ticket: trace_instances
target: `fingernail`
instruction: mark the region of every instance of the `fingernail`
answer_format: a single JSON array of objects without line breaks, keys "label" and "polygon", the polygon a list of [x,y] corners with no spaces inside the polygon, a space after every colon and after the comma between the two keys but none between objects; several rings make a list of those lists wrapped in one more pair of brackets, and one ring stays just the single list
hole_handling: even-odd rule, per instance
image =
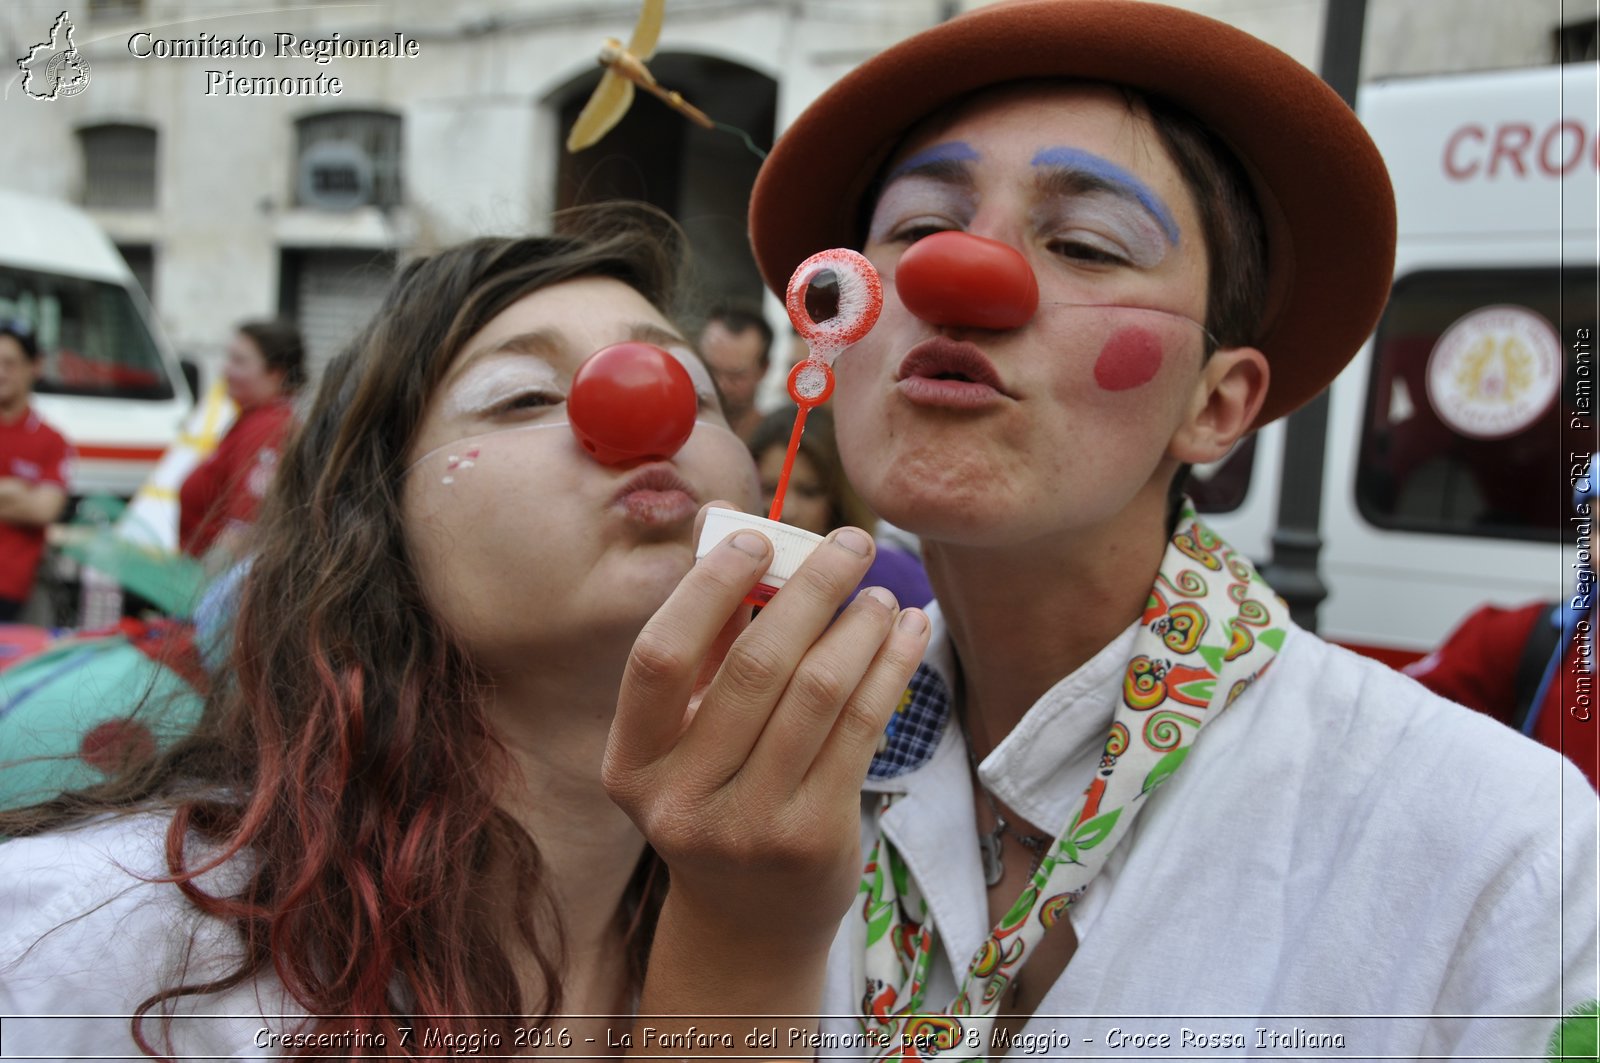
[{"label": "fingernail", "polygon": [[734,534],[728,542],[731,547],[755,559],[764,559],[767,553],[767,544],[765,539],[757,533],[750,531],[741,531]]},{"label": "fingernail", "polygon": [[898,622],[898,627],[907,634],[919,635],[927,629],[928,623],[925,614],[917,609],[909,609],[901,613]]},{"label": "fingernail", "polygon": [[871,549],[871,539],[863,532],[854,528],[844,528],[835,533],[832,540],[835,544],[861,556],[867,556]]},{"label": "fingernail", "polygon": [[862,595],[881,603],[891,611],[897,610],[899,606],[895,596],[887,589],[880,587],[869,587],[863,591]]}]

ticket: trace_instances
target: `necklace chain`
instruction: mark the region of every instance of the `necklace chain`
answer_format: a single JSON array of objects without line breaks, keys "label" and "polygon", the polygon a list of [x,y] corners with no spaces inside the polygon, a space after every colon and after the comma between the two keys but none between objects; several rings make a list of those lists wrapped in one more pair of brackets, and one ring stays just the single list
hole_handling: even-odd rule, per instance
[{"label": "necklace chain", "polygon": [[964,712],[958,710],[956,714],[960,725],[974,784],[986,803],[995,824],[990,832],[978,827],[978,842],[983,864],[986,886],[992,887],[998,884],[1004,876],[1003,838],[1008,835],[1033,854],[1030,875],[1037,870],[1052,839],[1048,836],[1021,832],[1007,821],[980,774],[975,750]]}]

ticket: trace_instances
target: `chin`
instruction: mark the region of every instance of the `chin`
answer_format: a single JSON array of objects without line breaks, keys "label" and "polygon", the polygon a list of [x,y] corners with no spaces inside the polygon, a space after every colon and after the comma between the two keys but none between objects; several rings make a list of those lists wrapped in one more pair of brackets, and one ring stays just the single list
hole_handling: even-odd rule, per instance
[{"label": "chin", "polygon": [[618,598],[625,597],[636,604],[642,613],[641,624],[663,604],[694,564],[694,552],[687,542],[676,539],[672,542],[655,544],[638,552],[623,576],[627,589],[618,592]]},{"label": "chin", "polygon": [[[988,462],[951,456],[948,452],[925,452],[916,454],[899,454],[879,465],[875,476],[856,479],[861,495],[873,511],[892,524],[920,535],[934,535],[934,529],[971,527],[981,519],[986,523],[1004,524],[1018,491],[1007,471]],[[1037,500],[1024,498],[1023,503]]]},{"label": "chin", "polygon": [[974,475],[971,470],[933,477],[897,473],[882,479],[867,502],[884,520],[927,541],[974,548],[1014,548],[1056,535],[1089,532],[1118,521],[1136,499],[1129,492],[1098,490],[1089,485],[1059,482],[1047,489],[1030,479],[1013,480],[994,473]]}]

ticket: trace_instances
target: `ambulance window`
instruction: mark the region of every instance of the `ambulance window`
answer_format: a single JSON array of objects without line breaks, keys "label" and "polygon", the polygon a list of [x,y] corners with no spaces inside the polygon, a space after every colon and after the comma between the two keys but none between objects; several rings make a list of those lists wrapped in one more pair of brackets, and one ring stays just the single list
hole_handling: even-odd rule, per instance
[{"label": "ambulance window", "polygon": [[34,387],[39,393],[132,399],[163,400],[174,397],[173,384],[147,326],[129,291],[117,284],[0,265],[0,321],[17,322],[33,332],[41,349],[42,372]]},{"label": "ambulance window", "polygon": [[1375,339],[1356,481],[1357,506],[1366,520],[1382,528],[1507,539],[1557,541],[1570,512],[1568,465],[1573,451],[1586,456],[1594,447],[1593,434],[1572,430],[1574,418],[1593,425],[1595,393],[1596,268],[1567,266],[1560,268],[1420,272],[1398,279]]}]

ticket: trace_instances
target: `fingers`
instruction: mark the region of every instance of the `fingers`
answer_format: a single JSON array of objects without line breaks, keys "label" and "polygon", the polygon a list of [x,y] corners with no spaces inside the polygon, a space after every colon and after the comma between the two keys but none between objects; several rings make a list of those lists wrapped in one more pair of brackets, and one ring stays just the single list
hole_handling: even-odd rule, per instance
[{"label": "fingers", "polygon": [[900,610],[893,595],[881,587],[871,587],[861,592],[802,659],[750,758],[750,766],[759,778],[770,779],[784,792],[796,789],[807,774],[843,709],[870,671]]},{"label": "fingers", "polygon": [[607,784],[636,768],[657,761],[671,749],[684,727],[684,714],[705,661],[722,638],[725,642],[730,618],[742,608],[742,601],[770,562],[771,548],[766,538],[753,531],[739,531],[715,547],[694,566],[644,628],[631,651],[622,678],[617,710],[608,741],[606,757]]},{"label": "fingers", "polygon": [[906,693],[907,686],[927,648],[931,632],[927,616],[919,608],[900,611],[867,672],[840,712],[805,781],[827,790],[842,787],[859,788],[889,720]]},{"label": "fingers", "polygon": [[757,804],[779,808],[804,786],[826,787],[830,796],[856,792],[887,721],[898,704],[928,640],[927,619],[919,610],[900,611],[892,595],[878,587],[862,593],[833,622],[839,606],[865,575],[875,550],[870,536],[858,529],[839,529],[819,546],[754,621],[747,622],[740,603],[772,559],[770,543],[755,532],[735,533],[700,560],[642,631],[627,662],[605,759],[605,785],[630,814],[663,778],[676,778],[675,789],[709,797],[737,780],[737,791],[764,795]]},{"label": "fingers", "polygon": [[800,665],[851,590],[857,586],[870,563],[874,548],[871,537],[859,529],[847,528],[836,530],[819,546],[730,647],[680,745],[685,755],[710,767],[723,778],[731,777],[743,766]]},{"label": "fingers", "polygon": [[700,560],[642,631],[627,664],[604,765],[604,785],[671,867],[674,899],[741,927],[769,926],[773,907],[794,912],[802,938],[815,930],[828,941],[859,880],[859,785],[883,731],[929,638],[926,617],[918,610],[900,611],[890,594],[875,587],[859,595],[834,622],[835,611],[861,581],[874,555],[870,537],[856,529],[840,529],[822,543],[754,620],[745,624],[741,601],[772,560],[771,544],[755,533],[735,533]]}]

